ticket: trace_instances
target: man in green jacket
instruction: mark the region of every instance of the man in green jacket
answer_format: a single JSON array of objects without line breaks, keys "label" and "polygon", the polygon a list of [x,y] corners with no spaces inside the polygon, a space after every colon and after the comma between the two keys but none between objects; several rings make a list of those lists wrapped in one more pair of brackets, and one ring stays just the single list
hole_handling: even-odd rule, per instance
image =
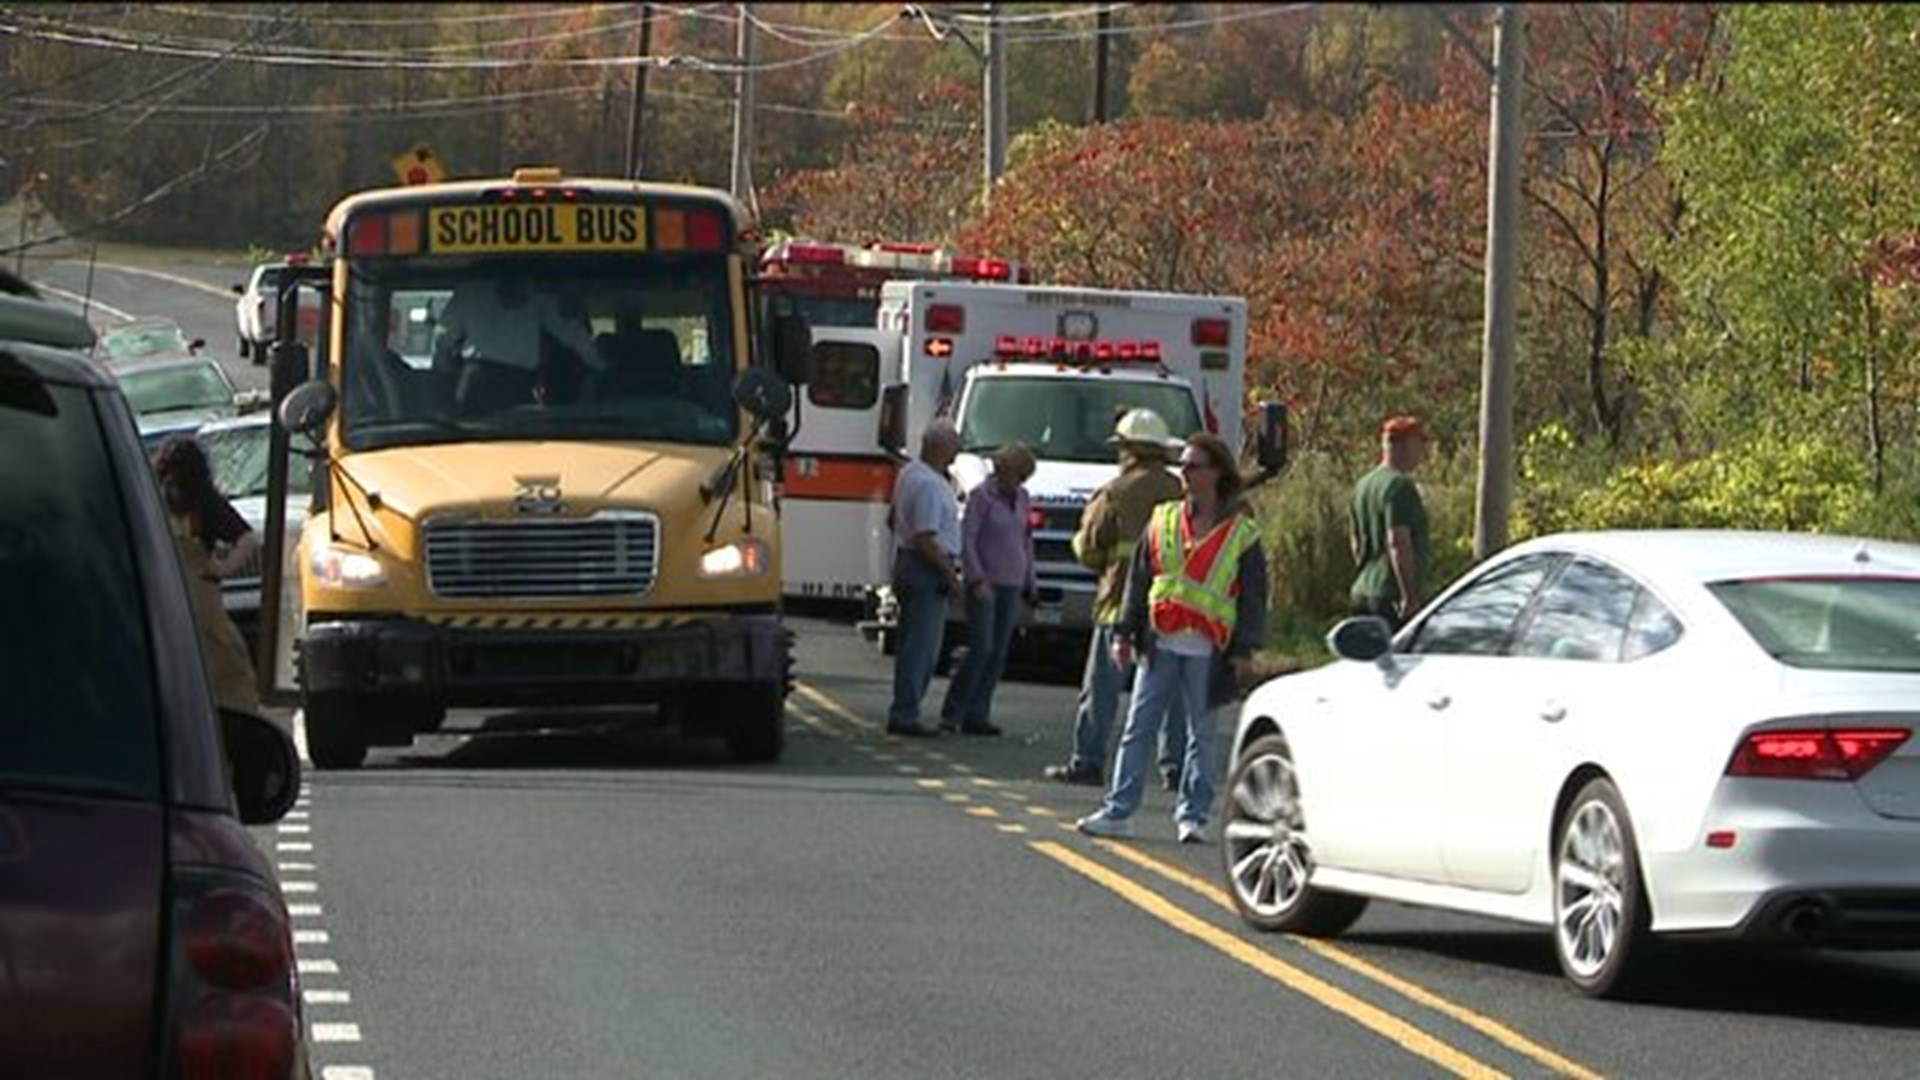
[{"label": "man in green jacket", "polygon": [[[1164,419],[1150,409],[1133,409],[1121,417],[1110,440],[1118,449],[1121,473],[1096,492],[1086,507],[1072,542],[1076,559],[1100,575],[1095,601],[1094,628],[1076,713],[1072,758],[1066,764],[1047,766],[1045,776],[1058,782],[1102,786],[1121,688],[1131,684],[1131,673],[1114,665],[1111,648],[1115,624],[1119,621],[1133,550],[1144,533],[1155,505],[1180,499],[1183,487],[1167,466],[1184,444],[1173,438]],[[1170,790],[1178,786],[1186,741],[1186,710],[1176,705],[1162,730],[1159,754],[1164,785]]]},{"label": "man in green jacket", "polygon": [[1396,629],[1424,603],[1425,581],[1431,562],[1429,521],[1413,474],[1426,458],[1426,433],[1420,421],[1412,416],[1395,416],[1383,423],[1381,463],[1355,483],[1350,512],[1350,547],[1359,572],[1349,592],[1353,613],[1378,615]]}]

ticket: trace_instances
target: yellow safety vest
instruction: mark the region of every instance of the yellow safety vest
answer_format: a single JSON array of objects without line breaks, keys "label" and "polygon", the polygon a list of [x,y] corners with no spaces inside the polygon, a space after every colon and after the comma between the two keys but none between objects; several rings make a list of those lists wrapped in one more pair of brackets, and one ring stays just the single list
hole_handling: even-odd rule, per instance
[{"label": "yellow safety vest", "polygon": [[1238,570],[1242,554],[1260,542],[1256,528],[1243,514],[1236,514],[1216,525],[1204,538],[1191,538],[1184,503],[1176,500],[1156,507],[1148,537],[1154,573],[1149,593],[1150,617],[1157,633],[1164,635],[1194,630],[1207,636],[1218,650],[1226,650],[1237,620]]}]

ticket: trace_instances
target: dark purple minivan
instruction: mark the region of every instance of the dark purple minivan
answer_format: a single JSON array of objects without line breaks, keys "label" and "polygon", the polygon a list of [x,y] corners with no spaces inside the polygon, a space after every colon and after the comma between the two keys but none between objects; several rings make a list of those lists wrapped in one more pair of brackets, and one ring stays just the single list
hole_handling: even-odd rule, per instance
[{"label": "dark purple minivan", "polygon": [[20,294],[0,289],[0,1077],[288,1079],[308,1073],[288,915],[270,866],[242,825],[277,820],[296,797],[300,768],[290,740],[266,718],[215,711],[180,569],[130,411],[109,379],[71,350],[85,347],[63,336],[54,310]]}]

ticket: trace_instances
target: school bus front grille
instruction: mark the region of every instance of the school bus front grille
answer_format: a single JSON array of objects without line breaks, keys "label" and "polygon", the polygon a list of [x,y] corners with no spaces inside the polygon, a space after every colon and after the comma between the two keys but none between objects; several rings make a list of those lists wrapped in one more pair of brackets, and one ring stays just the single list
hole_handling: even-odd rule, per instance
[{"label": "school bus front grille", "polygon": [[554,521],[435,521],[427,523],[425,549],[429,587],[436,596],[455,599],[499,598],[518,599],[643,596],[653,587],[658,560],[659,520],[648,513]]}]

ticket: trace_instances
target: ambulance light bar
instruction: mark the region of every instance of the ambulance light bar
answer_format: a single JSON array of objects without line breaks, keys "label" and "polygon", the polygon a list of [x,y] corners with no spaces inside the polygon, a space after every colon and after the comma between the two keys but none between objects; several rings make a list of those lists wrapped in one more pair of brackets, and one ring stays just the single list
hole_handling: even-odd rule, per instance
[{"label": "ambulance light bar", "polygon": [[988,281],[1010,281],[1012,277],[1012,268],[1009,262],[1001,259],[961,257],[952,260],[952,272],[957,275]]},{"label": "ambulance light bar", "polygon": [[882,242],[876,242],[863,246],[788,241],[769,247],[761,260],[764,264],[815,265],[844,266],[870,270],[908,271],[920,275],[961,277],[982,281],[1013,281],[1017,267],[1005,259],[951,255],[936,245]]},{"label": "ambulance light bar", "polygon": [[781,261],[797,264],[826,265],[843,265],[847,262],[845,251],[841,248],[821,245],[789,244],[785,246]]},{"label": "ambulance light bar", "polygon": [[1090,341],[1073,341],[1063,338],[1019,337],[1003,335],[996,338],[994,353],[996,359],[1045,359],[1068,360],[1078,363],[1125,364],[1137,363],[1159,365],[1163,359],[1161,344],[1156,340]]}]

